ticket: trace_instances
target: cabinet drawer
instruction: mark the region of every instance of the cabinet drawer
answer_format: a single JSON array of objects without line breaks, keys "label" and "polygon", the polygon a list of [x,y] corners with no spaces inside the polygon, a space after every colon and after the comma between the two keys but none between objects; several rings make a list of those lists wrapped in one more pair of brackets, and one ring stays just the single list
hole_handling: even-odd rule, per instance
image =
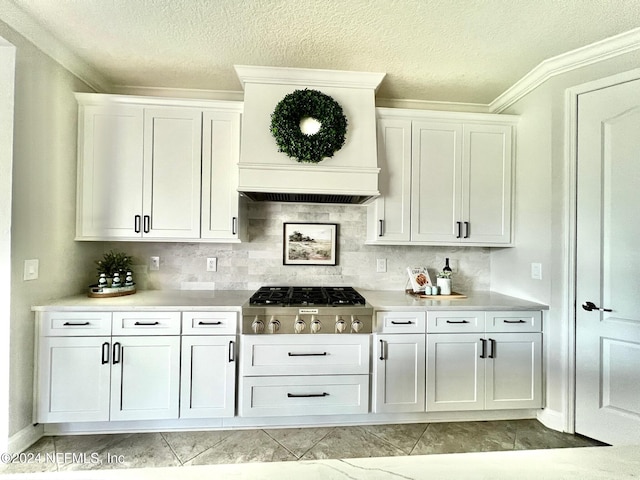
[{"label": "cabinet drawer", "polygon": [[375,331],[382,333],[425,333],[426,312],[377,312],[376,319],[376,326]]},{"label": "cabinet drawer", "polygon": [[538,332],[542,331],[542,311],[503,311],[501,312],[486,312],[486,332]]},{"label": "cabinet drawer", "polygon": [[180,312],[113,312],[113,335],[180,335]]},{"label": "cabinet drawer", "polygon": [[242,343],[241,366],[241,374],[246,376],[257,375],[312,375],[335,374],[369,374],[370,335],[347,335],[322,334],[306,335],[285,335],[253,336],[244,336],[240,339]]},{"label": "cabinet drawer", "polygon": [[111,335],[111,312],[62,312],[39,312],[38,316],[40,332],[40,336],[94,336]]},{"label": "cabinet drawer", "polygon": [[429,311],[427,314],[427,333],[471,333],[476,332],[480,333],[485,331],[485,312],[477,311]]},{"label": "cabinet drawer", "polygon": [[237,330],[237,312],[184,312],[182,315],[182,335],[235,335]]},{"label": "cabinet drawer", "polygon": [[369,395],[369,375],[349,375],[327,376],[314,376],[251,377],[243,377],[242,382],[242,398],[240,406],[240,415],[248,417],[253,416],[267,417],[274,416],[357,414],[368,413]]}]

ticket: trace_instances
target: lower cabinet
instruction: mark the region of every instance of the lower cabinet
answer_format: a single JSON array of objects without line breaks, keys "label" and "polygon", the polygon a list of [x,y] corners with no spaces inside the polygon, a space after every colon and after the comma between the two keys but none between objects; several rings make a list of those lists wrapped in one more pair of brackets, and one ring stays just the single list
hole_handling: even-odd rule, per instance
[{"label": "lower cabinet", "polygon": [[372,405],[375,413],[421,412],[425,411],[425,334],[380,334],[374,336],[374,346],[377,350],[373,359],[374,388]]},{"label": "lower cabinet", "polygon": [[474,333],[443,334],[427,334],[427,411],[446,411],[538,408],[542,407],[542,333],[493,333],[485,335]]}]

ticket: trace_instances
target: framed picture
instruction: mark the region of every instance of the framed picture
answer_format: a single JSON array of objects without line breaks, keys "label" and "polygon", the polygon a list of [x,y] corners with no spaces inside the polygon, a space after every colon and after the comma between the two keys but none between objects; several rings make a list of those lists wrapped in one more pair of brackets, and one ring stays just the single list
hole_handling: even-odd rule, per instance
[{"label": "framed picture", "polygon": [[283,265],[337,265],[337,224],[313,223],[283,223]]}]

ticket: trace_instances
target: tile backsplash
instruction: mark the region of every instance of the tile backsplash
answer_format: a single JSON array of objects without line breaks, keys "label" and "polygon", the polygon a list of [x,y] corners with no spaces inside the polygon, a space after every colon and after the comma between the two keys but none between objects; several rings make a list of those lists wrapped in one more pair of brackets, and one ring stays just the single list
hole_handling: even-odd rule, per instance
[{"label": "tile backsplash", "polygon": [[[251,203],[247,205],[248,241],[238,244],[191,243],[107,243],[105,249],[124,250],[133,256],[135,279],[139,289],[181,289],[254,290],[263,285],[348,285],[365,289],[404,290],[407,286],[406,266],[427,266],[434,283],[436,274],[444,265],[445,257],[451,258],[458,270],[453,277],[453,291],[489,290],[489,248],[468,247],[382,246],[366,245],[366,207],[350,206],[274,203]],[[338,261],[336,266],[301,266],[283,265],[283,226],[284,222],[338,223]],[[160,256],[160,271],[148,271],[149,256]],[[217,272],[206,272],[206,257],[217,257]],[[376,259],[387,259],[387,273],[376,273]]]}]

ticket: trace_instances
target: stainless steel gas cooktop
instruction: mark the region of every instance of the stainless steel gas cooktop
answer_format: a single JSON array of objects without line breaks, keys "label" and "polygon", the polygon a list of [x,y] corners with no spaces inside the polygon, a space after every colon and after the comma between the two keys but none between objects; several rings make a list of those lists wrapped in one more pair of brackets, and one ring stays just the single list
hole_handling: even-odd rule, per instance
[{"label": "stainless steel gas cooktop", "polygon": [[261,288],[253,294],[243,309],[242,333],[255,334],[267,333],[271,334],[282,333],[298,334],[309,333],[335,333],[339,334],[358,333],[371,333],[373,309],[353,287],[321,287],[267,286]]}]

